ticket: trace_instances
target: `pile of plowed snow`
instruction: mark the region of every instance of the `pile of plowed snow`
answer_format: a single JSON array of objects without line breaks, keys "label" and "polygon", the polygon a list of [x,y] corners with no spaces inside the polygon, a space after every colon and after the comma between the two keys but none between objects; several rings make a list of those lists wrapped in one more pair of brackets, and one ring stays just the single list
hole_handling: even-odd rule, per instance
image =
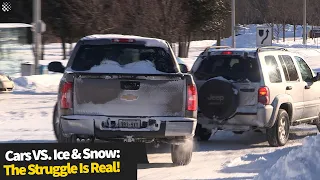
[{"label": "pile of plowed snow", "polygon": [[306,138],[302,146],[289,152],[286,156],[281,157],[272,167],[254,178],[257,180],[285,180],[294,179],[298,180],[313,179],[319,179],[320,175],[320,135]]},{"label": "pile of plowed snow", "polygon": [[15,84],[14,93],[23,94],[56,94],[58,90],[58,86],[60,81],[62,77],[62,74],[48,74],[44,75],[41,75],[25,76],[14,78],[13,80]]}]

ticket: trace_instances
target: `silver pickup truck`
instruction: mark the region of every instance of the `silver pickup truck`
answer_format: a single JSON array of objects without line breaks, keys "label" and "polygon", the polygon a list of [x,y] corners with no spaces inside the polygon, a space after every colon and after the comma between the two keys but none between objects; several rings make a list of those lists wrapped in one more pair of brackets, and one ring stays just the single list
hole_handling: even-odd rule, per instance
[{"label": "silver pickup truck", "polygon": [[74,143],[84,141],[92,142],[96,139],[108,141],[141,142],[149,143],[154,142],[171,144],[172,162],[179,165],[186,165],[191,161],[193,146],[192,140],[197,122],[197,111],[198,107],[197,90],[192,76],[181,71],[183,65],[179,66],[171,48],[165,40],[135,36],[115,35],[90,35],[79,40],[72,53],[66,67],[59,62],[51,62],[48,67],[49,71],[63,73],[59,88],[57,103],[55,107],[53,120],[54,130],[58,142],[67,142]]}]

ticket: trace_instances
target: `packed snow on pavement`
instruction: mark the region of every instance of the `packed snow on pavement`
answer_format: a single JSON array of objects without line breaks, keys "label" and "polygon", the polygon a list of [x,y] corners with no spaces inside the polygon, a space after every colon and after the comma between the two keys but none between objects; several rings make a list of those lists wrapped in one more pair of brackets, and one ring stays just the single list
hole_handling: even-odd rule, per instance
[{"label": "packed snow on pavement", "polygon": [[[292,154],[304,154],[301,152],[308,152],[319,161],[319,152],[315,150],[319,147],[319,135],[314,141],[309,140],[305,146],[301,147],[305,137],[316,135],[318,131],[315,126],[305,125],[301,125],[292,128],[292,132],[290,136],[290,140],[286,146],[277,148],[269,147],[264,134],[257,132],[248,132],[241,135],[237,135],[230,132],[218,132],[207,142],[195,142],[195,147],[192,160],[188,166],[172,167],[170,156],[170,147],[164,144],[158,148],[150,147],[148,157],[151,164],[139,165],[138,175],[138,179],[163,179],[161,180],[173,179],[252,179],[260,173],[264,179],[273,179],[274,174],[282,174],[283,179],[294,176],[292,173],[296,167],[307,167],[314,162],[308,162],[313,158],[305,157],[301,157],[305,163],[296,166],[283,167],[289,163],[295,163],[294,159],[291,158]],[[43,75],[21,77],[15,76],[14,80],[16,87],[15,91],[10,94],[0,94],[0,113],[2,117],[0,121],[0,132],[1,136],[0,141],[3,143],[13,143],[17,142],[21,143],[38,142],[55,142],[52,125],[52,120],[53,108],[56,101],[56,94],[61,76],[61,74],[49,74]],[[287,41],[285,46],[290,50],[298,53],[303,56],[313,69],[317,71],[320,70],[320,51],[313,46],[311,40],[307,41],[310,46],[308,49],[298,45],[301,39],[300,36],[296,43],[290,40]],[[191,43],[190,48],[189,58],[182,59],[191,67],[197,55],[207,47],[216,43],[213,39],[203,41],[195,41]],[[255,46],[255,33],[250,30],[255,28],[249,26],[245,34],[237,36],[237,45],[250,48]],[[54,55],[56,60],[56,48],[51,51],[49,47],[46,53]],[[319,171],[319,166],[316,166],[317,169],[310,169],[302,172],[311,173],[315,170]],[[230,37],[222,41],[226,45],[230,45]],[[305,147],[311,145],[315,151],[311,153],[312,149]],[[250,38],[250,41],[241,40]],[[48,63],[48,61],[44,61],[41,63]]]}]

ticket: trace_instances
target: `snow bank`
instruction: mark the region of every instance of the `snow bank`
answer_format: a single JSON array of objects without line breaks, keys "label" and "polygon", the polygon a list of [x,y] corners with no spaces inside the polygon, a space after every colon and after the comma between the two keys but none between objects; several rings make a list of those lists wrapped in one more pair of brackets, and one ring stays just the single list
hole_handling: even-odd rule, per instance
[{"label": "snow bank", "polygon": [[57,92],[59,83],[61,78],[62,78],[62,74],[47,74],[45,75],[40,75],[26,76],[15,78],[13,80],[15,84],[15,86],[14,93],[21,94],[56,94]]},{"label": "snow bank", "polygon": [[258,180],[262,180],[266,179],[267,180],[271,179],[273,180],[300,179],[302,180],[307,179],[319,179],[320,175],[320,135],[313,137],[309,137],[305,139],[303,145],[299,148],[293,150],[289,152],[286,156],[282,157],[269,169],[259,175],[254,179]]},{"label": "snow bank", "polygon": [[123,66],[122,66],[117,62],[109,60],[103,60],[100,65],[95,66],[91,68],[88,72],[95,73],[126,73],[145,74],[162,74],[164,73],[157,70],[152,62],[148,60],[130,63]]}]

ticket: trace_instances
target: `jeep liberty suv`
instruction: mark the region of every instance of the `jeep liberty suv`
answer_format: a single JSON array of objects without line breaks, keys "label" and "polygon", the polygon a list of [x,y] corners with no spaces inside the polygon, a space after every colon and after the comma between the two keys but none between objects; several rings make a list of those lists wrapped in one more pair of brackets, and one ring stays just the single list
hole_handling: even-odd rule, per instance
[{"label": "jeep liberty suv", "polygon": [[199,102],[198,117],[198,123],[196,132],[196,136],[202,140],[208,140],[212,134],[212,130],[229,130],[235,133],[240,133],[250,130],[266,130],[267,140],[271,146],[282,146],[286,144],[288,140],[290,127],[304,123],[316,125],[320,131],[319,115],[320,109],[320,78],[319,73],[315,74],[302,57],[283,48],[277,47],[264,47],[256,49],[245,49],[222,47],[212,47],[205,50],[197,59],[192,67],[191,72],[197,85]]}]

